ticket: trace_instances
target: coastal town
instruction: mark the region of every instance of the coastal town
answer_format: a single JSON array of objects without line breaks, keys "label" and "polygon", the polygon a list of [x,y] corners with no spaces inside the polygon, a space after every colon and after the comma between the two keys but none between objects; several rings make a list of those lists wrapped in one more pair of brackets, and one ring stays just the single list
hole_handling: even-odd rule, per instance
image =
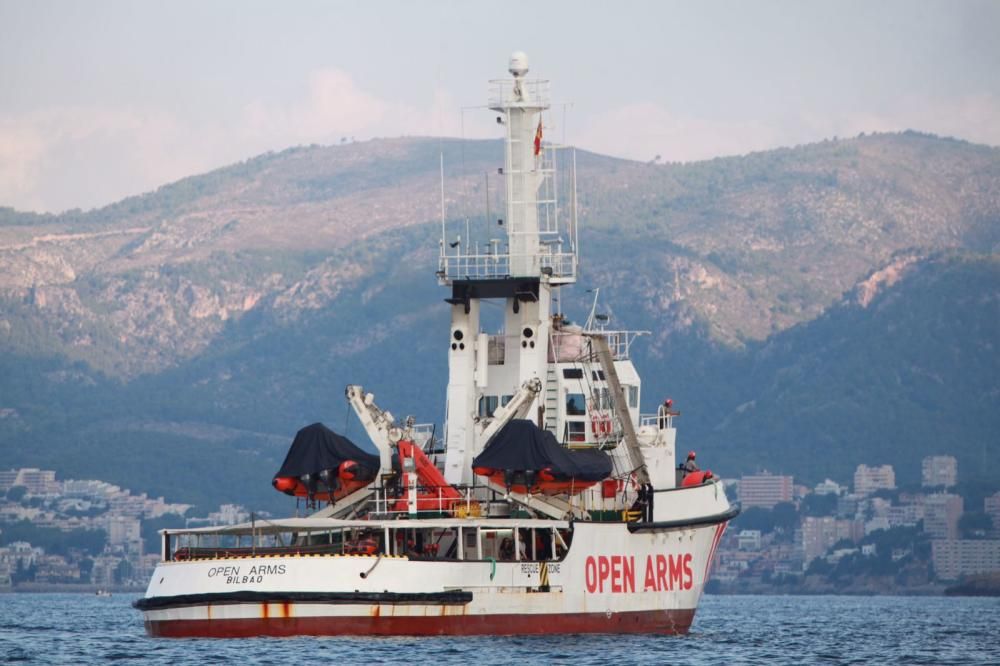
[{"label": "coastal town", "polygon": [[921,463],[921,484],[917,487],[898,487],[893,466],[859,464],[849,485],[827,479],[811,488],[797,484],[791,476],[762,472],[729,482],[742,504],[742,515],[731,524],[717,552],[710,591],[738,592],[837,593],[940,593],[968,577],[1000,572],[1000,492],[959,494],[958,461],[951,455],[926,456]]},{"label": "coastal town", "polygon": [[[709,593],[939,593],[967,578],[1000,571],[1000,490],[987,495],[960,494],[957,460],[951,456],[930,456],[922,460],[922,479],[920,487],[898,487],[893,466],[859,464],[849,484],[828,479],[812,487],[796,484],[792,476],[764,472],[724,481],[742,505],[742,513],[729,527],[717,551]],[[149,497],[100,480],[57,479],[57,471],[23,467],[0,472],[0,590],[138,589],[145,585],[160,556],[156,531],[165,527],[237,524],[250,519],[250,512],[240,505],[224,504],[206,516],[197,516],[193,506]]]},{"label": "coastal town", "polygon": [[138,588],[145,585],[160,558],[157,530],[167,527],[235,524],[249,519],[250,514],[239,505],[225,504],[206,516],[195,516],[192,505],[166,502],[163,497],[151,498],[100,480],[57,479],[56,471],[31,468],[0,470],[0,591],[23,590],[27,591]]}]

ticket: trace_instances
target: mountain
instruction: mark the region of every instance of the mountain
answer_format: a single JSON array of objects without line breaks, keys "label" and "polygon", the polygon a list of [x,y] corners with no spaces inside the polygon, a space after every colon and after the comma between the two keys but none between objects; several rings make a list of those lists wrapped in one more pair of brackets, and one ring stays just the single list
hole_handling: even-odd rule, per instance
[{"label": "mountain", "polygon": [[916,262],[901,258],[893,278],[885,270],[875,274],[816,320],[797,326],[751,346],[745,353],[716,359],[702,380],[706,388],[728,384],[727,402],[700,423],[703,438],[724,470],[735,462],[739,469],[765,468],[792,473],[813,483],[827,477],[848,481],[858,463],[893,464],[901,483],[919,483],[922,457],[942,453],[958,455],[963,482],[997,484],[997,469],[991,462],[1000,429],[1000,257],[947,253]]},{"label": "mountain", "polygon": [[[7,465],[44,465],[66,476],[96,476],[178,500],[209,504],[232,500],[271,506],[280,499],[267,485],[297,427],[321,419],[364,440],[340,396],[347,382],[364,383],[394,412],[440,423],[443,415],[447,310],[433,276],[440,233],[439,156],[445,157],[448,227],[486,239],[496,226],[484,203],[503,200],[495,174],[503,159],[499,142],[402,139],[291,149],[182,181],[102,209],[45,216],[0,209],[0,455]],[[561,297],[563,311],[580,318],[589,306],[587,288],[599,287],[616,325],[653,331],[636,346],[636,360],[645,377],[643,405],[648,412],[669,392],[683,408],[681,443],[692,442],[723,476],[763,467],[816,481],[833,474],[842,480],[860,462],[896,464],[903,480],[912,477],[923,452],[957,452],[961,470],[1000,483],[1000,472],[980,463],[997,445],[997,292],[996,254],[1000,243],[1000,150],[909,132],[867,136],[692,164],[641,164],[583,152],[578,153],[582,253],[581,284]]]}]

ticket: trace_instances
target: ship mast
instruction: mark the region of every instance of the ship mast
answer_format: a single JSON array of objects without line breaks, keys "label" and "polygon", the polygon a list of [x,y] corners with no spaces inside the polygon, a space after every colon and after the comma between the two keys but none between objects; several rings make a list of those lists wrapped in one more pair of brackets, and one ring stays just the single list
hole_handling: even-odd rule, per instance
[{"label": "ship mast", "polygon": [[[523,51],[511,54],[508,70],[513,78],[491,81],[490,109],[500,114],[497,119],[504,131],[504,153],[505,217],[497,221],[498,238],[483,238],[481,243],[459,233],[450,236],[445,224],[438,273],[440,283],[451,288],[451,327],[449,337],[449,380],[447,395],[445,478],[452,484],[472,483],[472,460],[487,443],[480,438],[478,401],[493,372],[499,374],[510,395],[531,380],[544,380],[548,367],[551,291],[554,286],[576,282],[578,259],[575,213],[575,173],[571,173],[569,193],[562,202],[555,171],[561,147],[545,142],[545,113],[550,107],[547,81],[527,79],[528,61]],[[484,299],[504,300],[504,333],[501,339],[480,332],[480,301]],[[529,418],[543,424],[543,401],[535,396],[527,412]],[[570,214],[561,215],[565,206]]]}]

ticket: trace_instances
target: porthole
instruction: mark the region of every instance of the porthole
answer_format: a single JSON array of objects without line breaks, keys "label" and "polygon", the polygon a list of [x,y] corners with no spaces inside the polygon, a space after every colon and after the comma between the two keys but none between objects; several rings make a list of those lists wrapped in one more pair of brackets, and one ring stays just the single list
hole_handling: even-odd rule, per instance
[{"label": "porthole", "polygon": [[464,337],[464,333],[460,330],[456,330],[453,332],[453,336],[456,341],[461,341]]},{"label": "porthole", "polygon": [[523,336],[526,338],[531,338],[533,335],[533,330],[529,327],[527,327],[523,329]]},{"label": "porthole", "polygon": [[454,350],[458,349],[457,348],[457,344],[453,343],[451,345],[451,349]]}]

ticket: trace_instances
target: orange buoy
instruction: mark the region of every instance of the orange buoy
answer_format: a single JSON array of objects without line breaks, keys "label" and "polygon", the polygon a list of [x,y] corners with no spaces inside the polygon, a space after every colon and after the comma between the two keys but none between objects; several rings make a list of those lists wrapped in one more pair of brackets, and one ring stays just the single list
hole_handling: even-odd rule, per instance
[{"label": "orange buoy", "polygon": [[298,484],[298,479],[294,477],[277,477],[273,479],[272,484],[276,490],[289,494],[292,494],[295,490]]}]

